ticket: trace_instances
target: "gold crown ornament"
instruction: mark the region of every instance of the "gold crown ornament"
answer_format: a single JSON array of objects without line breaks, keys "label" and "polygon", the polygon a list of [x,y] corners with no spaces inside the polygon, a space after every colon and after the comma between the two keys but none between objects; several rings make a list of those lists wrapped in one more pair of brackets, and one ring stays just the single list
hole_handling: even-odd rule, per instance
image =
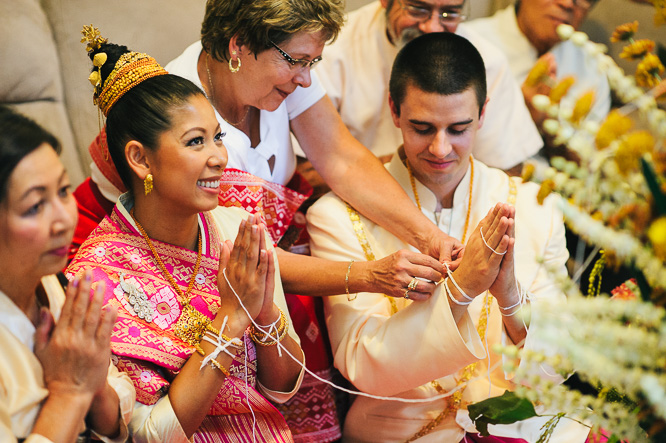
[{"label": "gold crown ornament", "polygon": [[[99,52],[93,58],[93,65],[98,69],[90,74],[89,79],[94,88],[93,101],[106,117],[113,105],[128,91],[133,87],[150,78],[168,73],[153,57],[143,53],[131,52],[123,54],[119,59],[103,84],[101,80],[101,67],[107,62],[107,54]],[[92,25],[84,26],[82,32],[83,36],[81,43],[87,42],[86,50],[90,53],[100,48],[102,44],[107,42],[107,39],[101,37],[99,30]]]}]

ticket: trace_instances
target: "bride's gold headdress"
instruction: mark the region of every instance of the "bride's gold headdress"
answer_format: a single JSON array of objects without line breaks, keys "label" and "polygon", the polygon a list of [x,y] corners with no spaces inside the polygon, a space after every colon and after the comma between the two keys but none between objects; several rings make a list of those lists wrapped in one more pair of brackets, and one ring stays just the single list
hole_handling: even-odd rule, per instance
[{"label": "bride's gold headdress", "polygon": [[[154,58],[144,53],[131,52],[123,54],[116,63],[103,85],[101,79],[101,67],[106,63],[107,57],[106,53],[100,52],[93,57],[93,64],[98,70],[91,73],[89,80],[94,86],[93,102],[97,105],[106,117],[110,109],[126,92],[143,81],[156,76],[168,74],[166,70],[161,67]],[[98,29],[91,26],[84,26],[82,32],[83,36],[80,42],[87,43],[86,50],[90,53],[98,49],[109,40],[102,38]]]}]

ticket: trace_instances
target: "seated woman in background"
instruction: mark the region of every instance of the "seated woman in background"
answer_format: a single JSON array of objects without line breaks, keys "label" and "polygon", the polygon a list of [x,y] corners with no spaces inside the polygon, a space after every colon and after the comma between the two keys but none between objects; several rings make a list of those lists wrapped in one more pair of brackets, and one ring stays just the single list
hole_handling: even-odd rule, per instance
[{"label": "seated woman in background", "polygon": [[[282,417],[266,398],[279,403],[288,400],[301,384],[303,371],[299,363],[279,353],[278,342],[299,360],[303,360],[298,338],[291,327],[274,254],[262,222],[240,209],[218,207],[219,181],[228,160],[222,133],[212,107],[200,89],[188,80],[169,74],[151,57],[108,43],[92,27],[87,29],[89,54],[94,64],[95,101],[107,119],[108,150],[128,192],[120,197],[111,215],[106,217],[82,245],[67,271],[70,278],[91,267],[96,278],[106,282],[105,303],[118,307],[118,320],[111,336],[111,348],[120,368],[130,376],[137,391],[137,402],[129,429],[135,441],[236,441],[255,438],[259,441],[291,441],[291,435]],[[250,324],[272,325],[270,337]]]},{"label": "seated woman in background", "polygon": [[109,339],[116,315],[112,307],[102,307],[104,285],[98,284],[91,299],[91,273],[85,273],[67,287],[67,298],[56,274],[64,267],[77,218],[76,205],[70,191],[69,178],[58,157],[60,147],[58,141],[34,122],[4,107],[0,107],[0,261],[4,269],[0,273],[0,360],[0,441],[53,442],[74,442],[87,424],[97,437],[105,441],[126,441],[127,427],[134,403],[134,390],[127,376],[120,374],[110,360]]}]

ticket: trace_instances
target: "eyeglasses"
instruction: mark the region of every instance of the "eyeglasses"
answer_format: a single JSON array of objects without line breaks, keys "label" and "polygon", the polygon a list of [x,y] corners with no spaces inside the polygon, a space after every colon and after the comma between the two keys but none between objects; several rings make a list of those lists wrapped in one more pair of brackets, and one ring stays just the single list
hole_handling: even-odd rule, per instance
[{"label": "eyeglasses", "polygon": [[297,68],[302,69],[311,68],[323,59],[320,55],[312,60],[302,59],[296,59],[292,57],[273,42],[269,40],[270,44],[279,52],[286,61],[290,64],[291,68]]},{"label": "eyeglasses", "polygon": [[[406,4],[401,0],[397,0],[401,7],[410,17],[419,22],[423,22],[429,20],[434,12],[438,17],[441,25],[460,22],[466,20],[467,16],[459,12],[449,11],[436,11],[435,8],[431,8],[424,4],[419,5],[411,4]],[[452,6],[462,8],[464,2],[460,5]],[[577,0],[580,1],[589,1],[587,0]]]}]

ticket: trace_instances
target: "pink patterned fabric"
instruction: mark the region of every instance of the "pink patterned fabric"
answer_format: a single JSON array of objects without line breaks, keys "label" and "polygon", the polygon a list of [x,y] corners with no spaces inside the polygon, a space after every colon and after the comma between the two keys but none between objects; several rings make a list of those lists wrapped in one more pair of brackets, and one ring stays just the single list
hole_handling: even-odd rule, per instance
[{"label": "pink patterned fabric", "polygon": [[[106,217],[83,244],[67,270],[69,279],[89,268],[93,269],[93,282],[104,281],[106,285],[105,304],[112,304],[118,308],[118,318],[112,334],[111,348],[118,367],[130,376],[136,389],[138,402],[150,405],[158,401],[168,390],[170,383],[195,349],[176,336],[173,328],[179,317],[181,307],[174,290],[162,275],[145,240],[138,231],[127,211],[119,201],[111,215]],[[275,407],[256,391],[256,350],[246,330],[244,337],[245,347],[237,350],[234,360],[229,368],[231,376],[227,378],[214,403],[205,422],[195,435],[194,441],[219,442],[252,441],[253,418],[247,402],[252,405],[257,424],[254,431],[258,441],[292,442],[292,438],[286,423]],[[212,320],[220,306],[217,279],[220,250],[220,239],[211,216],[205,212],[198,217],[202,232],[202,259],[192,292],[191,305]],[[196,259],[196,252],[153,240],[153,244],[167,269],[181,288],[187,288]],[[152,306],[153,321],[148,323],[137,316],[120,285],[121,273],[125,281],[143,290]]]},{"label": "pink patterned fabric", "polygon": [[269,182],[246,172],[234,169],[225,169],[221,179],[219,198],[219,205],[227,207],[239,207],[252,214],[258,213],[262,215],[265,220],[268,231],[275,245],[286,231],[296,211],[311,193],[303,194],[276,183]]}]

